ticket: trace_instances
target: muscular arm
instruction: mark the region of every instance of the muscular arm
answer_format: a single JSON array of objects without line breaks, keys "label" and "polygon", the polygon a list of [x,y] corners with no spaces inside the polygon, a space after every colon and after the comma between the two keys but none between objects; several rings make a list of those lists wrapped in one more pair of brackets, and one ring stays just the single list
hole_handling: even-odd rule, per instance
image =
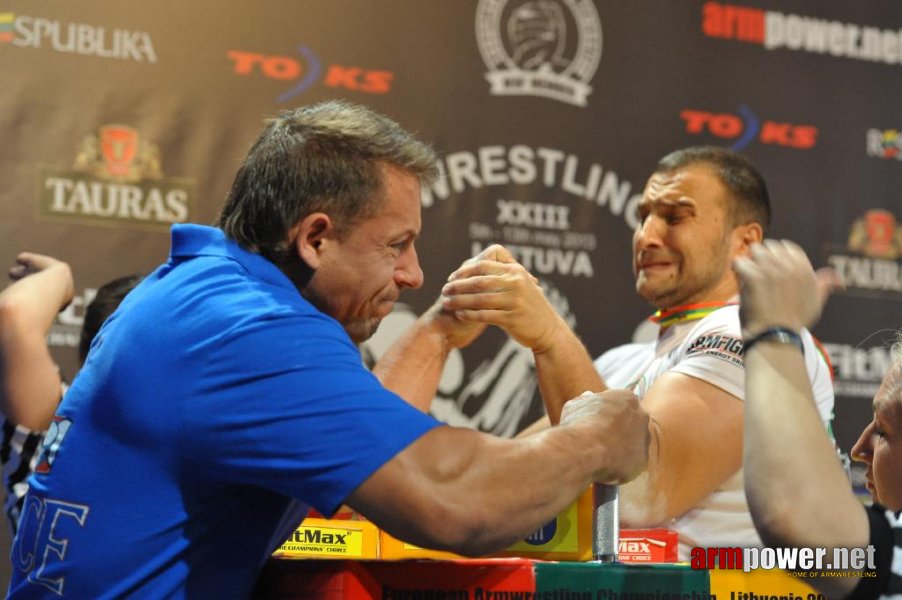
[{"label": "muscular arm", "polygon": [[11,276],[18,279],[0,293],[0,410],[13,422],[31,429],[44,429],[48,425],[60,399],[61,382],[58,370],[46,346],[46,337],[56,315],[72,298],[74,286],[70,269],[67,264],[45,256],[24,253],[18,257],[20,265],[11,269]]},{"label": "muscular arm", "polygon": [[[754,524],[765,544],[772,546],[808,547],[866,547],[869,537],[869,525],[866,513],[852,491],[818,415],[801,352],[795,346],[765,341],[753,345],[746,353],[746,408],[743,463],[745,488]],[[749,258],[735,261],[734,268],[740,280],[742,293],[741,316],[744,334],[747,339],[770,327],[778,326],[797,331],[816,322],[827,296],[824,285],[820,285],[804,252],[796,244],[768,241],[752,249]],[[858,577],[818,577],[809,580],[813,586],[833,597],[844,597],[859,581]]]},{"label": "muscular arm", "polygon": [[452,349],[466,346],[484,330],[485,325],[459,322],[437,303],[424,313],[386,352],[372,370],[386,388],[391,390],[422,411],[428,412],[437,389],[446,360]]},{"label": "muscular arm", "polygon": [[632,482],[620,488],[621,520],[629,527],[650,527],[682,515],[712,493],[742,465],[742,403],[738,398],[707,382],[681,373],[667,373],[659,378],[644,397],[642,404],[650,417],[650,442],[648,467]]},{"label": "muscular arm", "polygon": [[550,423],[559,423],[564,403],[585,391],[601,392],[607,389],[582,342],[563,320],[558,317],[559,324],[549,344],[544,348],[533,348],[538,383]]},{"label": "muscular arm", "polygon": [[577,497],[593,481],[618,483],[633,477],[645,461],[647,421],[633,394],[619,390],[573,400],[574,405],[594,414],[524,439],[512,440],[498,438],[467,429],[443,427],[432,430],[379,469],[350,496],[347,503],[393,535],[421,546],[450,550],[473,556],[498,550],[523,537],[552,518]]},{"label": "muscular arm", "polygon": [[[752,347],[746,358],[747,363],[744,474],[747,497],[755,525],[765,545],[783,547],[826,547],[832,557],[832,547],[866,547],[869,539],[869,526],[866,512],[851,490],[849,482],[838,461],[834,447],[827,437],[815,406],[802,355],[797,348],[783,344],[761,343]],[[819,578],[809,580],[816,588],[838,598],[851,591],[859,577]]]},{"label": "muscular arm", "polygon": [[463,322],[497,325],[519,343],[532,350],[540,389],[551,423],[558,424],[564,403],[585,391],[601,392],[606,388],[582,342],[549,302],[537,280],[501,246],[492,246],[480,255],[481,260],[468,261],[452,274],[442,291],[444,309]]},{"label": "muscular arm", "polygon": [[421,410],[428,411],[449,352],[453,349],[467,346],[491,324],[500,327],[518,342],[532,350],[540,390],[553,424],[558,422],[565,402],[585,391],[602,391],[606,389],[581,341],[549,303],[536,279],[502,247],[495,245],[466,261],[449,277],[438,302],[419,318],[386,353],[374,368],[374,372],[384,385]]}]

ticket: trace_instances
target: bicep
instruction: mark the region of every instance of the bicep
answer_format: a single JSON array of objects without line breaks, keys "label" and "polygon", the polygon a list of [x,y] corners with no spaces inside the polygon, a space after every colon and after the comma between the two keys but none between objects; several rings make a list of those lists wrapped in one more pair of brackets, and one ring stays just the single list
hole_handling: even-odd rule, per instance
[{"label": "bicep", "polygon": [[649,464],[650,483],[666,500],[668,517],[679,516],[701,502],[741,467],[743,403],[739,398],[708,382],[685,374],[670,372],[660,377],[646,394],[641,404],[654,422],[657,448]]},{"label": "bicep", "polygon": [[420,544],[434,547],[437,543],[453,547],[456,537],[454,527],[445,527],[456,523],[455,512],[461,501],[461,495],[442,493],[455,488],[455,484],[474,464],[480,445],[487,439],[465,428],[439,427],[426,433],[386,462],[358,486],[347,499],[346,503],[396,537]]}]

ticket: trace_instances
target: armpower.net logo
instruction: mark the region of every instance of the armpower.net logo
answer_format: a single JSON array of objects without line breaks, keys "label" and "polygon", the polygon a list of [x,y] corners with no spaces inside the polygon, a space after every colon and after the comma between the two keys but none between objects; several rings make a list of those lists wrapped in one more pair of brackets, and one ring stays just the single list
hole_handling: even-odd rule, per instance
[{"label": "armpower.net logo", "polygon": [[749,548],[729,547],[711,548],[695,547],[690,552],[690,564],[692,569],[717,569],[751,571],[762,570],[766,571],[773,570],[794,571],[797,577],[845,577],[850,576],[875,577],[875,549],[872,545],[864,548],[833,548],[832,552],[826,548]]},{"label": "armpower.net logo", "polygon": [[805,52],[830,56],[896,65],[902,64],[902,29],[883,29],[878,26],[849,23],[717,2],[706,2],[702,7],[702,33],[708,37],[740,41],[762,46],[767,50],[781,50]]}]

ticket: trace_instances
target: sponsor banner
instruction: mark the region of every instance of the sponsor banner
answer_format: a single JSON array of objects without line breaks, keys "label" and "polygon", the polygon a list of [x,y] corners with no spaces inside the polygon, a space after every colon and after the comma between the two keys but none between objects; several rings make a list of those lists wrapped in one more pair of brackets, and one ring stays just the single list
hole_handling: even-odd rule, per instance
[{"label": "sponsor banner", "polygon": [[190,221],[196,194],[196,181],[186,178],[164,177],[161,170],[161,154],[158,146],[142,139],[137,130],[126,125],[103,125],[96,135],[89,135],[82,139],[71,169],[41,166],[38,175],[39,196],[37,218],[84,224],[111,226],[128,226],[166,230],[174,223]]},{"label": "sponsor banner", "polygon": [[889,345],[856,345],[827,342],[822,344],[827,352],[834,368],[834,389],[837,396],[849,398],[860,398],[870,401],[876,393],[893,360]]},{"label": "sponsor banner", "polygon": [[590,83],[598,67],[602,52],[602,27],[594,2],[586,0],[537,1],[531,0],[479,0],[476,17],[476,37],[480,53],[488,70],[486,77],[490,85],[490,94],[498,96],[538,96],[581,107],[587,106],[592,89]]},{"label": "sponsor banner", "polygon": [[702,5],[702,33],[709,37],[733,40],[759,45],[768,50],[783,50],[809,53],[895,65],[902,64],[902,30],[819,18],[815,16],[786,13],[712,1]]},{"label": "sponsor banner", "polygon": [[846,247],[831,246],[827,251],[826,263],[835,270],[842,285],[835,293],[861,296],[889,300],[902,300],[902,230],[899,226],[895,214],[889,210],[878,208],[867,211],[853,222],[849,230]]},{"label": "sponsor banner", "polygon": [[775,570],[811,572],[820,572],[815,576],[830,577],[854,576],[875,577],[877,573],[867,573],[876,569],[875,548],[870,545],[866,547],[850,548],[800,548],[796,547],[788,548],[746,548],[734,547],[730,548],[696,547],[690,551],[690,564],[693,569],[711,569],[740,570],[747,572],[758,570]]},{"label": "sponsor banner", "polygon": [[673,563],[678,562],[678,532],[664,529],[621,529],[618,544],[618,561],[629,563]]},{"label": "sponsor banner", "polygon": [[146,63],[157,63],[157,56],[150,33],[122,28],[105,26],[81,22],[72,22],[42,17],[5,12],[0,14],[0,44],[8,43],[17,48],[35,49],[107,59],[113,59]]},{"label": "sponsor banner", "polygon": [[708,135],[716,141],[726,141],[731,142],[730,148],[740,152],[753,143],[757,143],[806,150],[816,146],[819,129],[812,125],[793,123],[761,118],[745,105],[740,105],[735,113],[710,111],[697,109],[685,109],[680,112],[680,118],[684,121],[686,132],[693,135]]},{"label": "sponsor banner", "polygon": [[897,129],[893,129],[881,130],[872,128],[867,130],[866,135],[866,152],[868,156],[878,158],[902,160],[902,137]]},{"label": "sponsor banner", "polygon": [[370,523],[362,521],[332,521],[323,519],[307,518],[274,553],[273,557],[298,558],[323,558],[372,559],[378,557],[378,529]]},{"label": "sponsor banner", "polygon": [[285,83],[288,87],[275,98],[278,103],[299,102],[302,94],[317,84],[336,91],[351,91],[363,93],[384,95],[390,91],[396,74],[392,71],[337,64],[324,64],[321,58],[310,48],[304,45],[298,45],[295,55],[269,54],[253,51],[232,49],[225,54],[232,64],[232,72],[236,75],[251,78],[263,78]]}]

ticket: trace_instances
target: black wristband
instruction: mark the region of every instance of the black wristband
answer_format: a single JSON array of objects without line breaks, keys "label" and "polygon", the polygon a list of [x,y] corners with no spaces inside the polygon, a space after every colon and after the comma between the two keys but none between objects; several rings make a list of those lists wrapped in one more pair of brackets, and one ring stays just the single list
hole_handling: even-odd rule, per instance
[{"label": "black wristband", "polygon": [[762,341],[778,342],[778,343],[795,345],[804,355],[804,346],[800,334],[788,328],[782,327],[771,327],[744,341],[743,352],[746,353],[755,344]]}]

